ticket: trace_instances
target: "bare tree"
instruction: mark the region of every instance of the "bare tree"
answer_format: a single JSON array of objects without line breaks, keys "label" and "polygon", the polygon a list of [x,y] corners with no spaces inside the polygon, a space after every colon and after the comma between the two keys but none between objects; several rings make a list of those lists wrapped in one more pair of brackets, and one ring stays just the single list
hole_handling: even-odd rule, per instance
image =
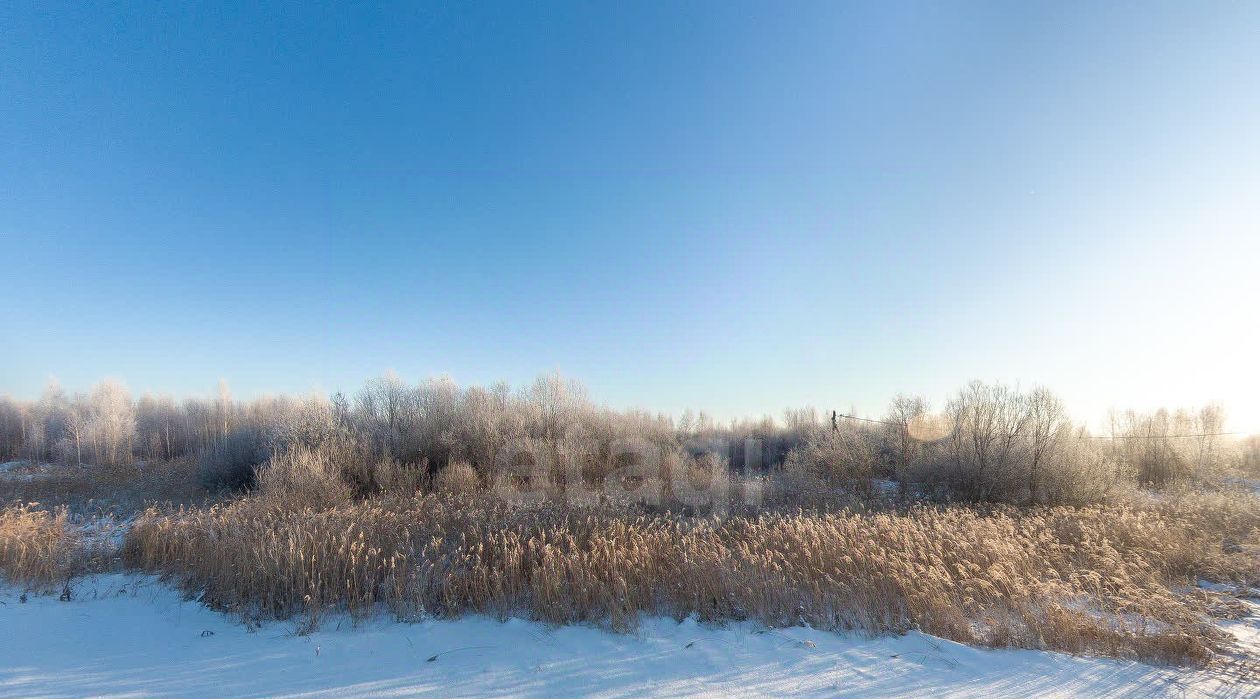
[{"label": "bare tree", "polygon": [[233,403],[229,386],[226,379],[220,378],[218,385],[218,398],[216,403],[216,407],[219,425],[219,436],[224,437],[230,432]]},{"label": "bare tree", "polygon": [[119,382],[112,379],[105,379],[93,388],[90,399],[92,410],[92,433],[99,442],[100,447],[98,455],[103,463],[112,465],[129,462],[132,456],[132,450],[135,431],[135,412],[128,390]]},{"label": "bare tree", "polygon": [[905,498],[910,481],[914,478],[913,467],[922,452],[922,444],[914,433],[914,426],[927,415],[929,409],[927,401],[923,397],[898,394],[892,401],[884,421],[886,426],[886,437],[891,443],[894,462],[894,472],[898,485],[898,497]]},{"label": "bare tree", "polygon": [[1031,504],[1037,502],[1045,462],[1056,454],[1065,436],[1070,433],[1071,427],[1061,400],[1047,388],[1037,387],[1027,397],[1025,402],[1030,448],[1028,471],[1028,499]]},{"label": "bare tree", "polygon": [[374,439],[382,451],[391,456],[400,456],[404,414],[409,391],[397,373],[391,370],[381,377],[370,381],[360,392],[357,398],[357,408],[361,419],[367,420],[370,424]]},{"label": "bare tree", "polygon": [[1026,401],[1018,392],[1002,384],[989,385],[974,380],[949,403],[948,410],[955,429],[951,439],[956,477],[961,490],[977,500],[990,501],[1000,495],[1005,497],[1016,481],[1013,475],[1017,470],[1021,439],[1027,424]]},{"label": "bare tree", "polygon": [[67,426],[75,447],[76,465],[83,465],[83,442],[85,435],[90,428],[91,422],[91,409],[81,395],[77,395],[72,404]]},{"label": "bare tree", "polygon": [[1218,460],[1220,455],[1220,433],[1224,430],[1225,414],[1223,407],[1217,404],[1211,404],[1201,408],[1193,425],[1195,450],[1195,465],[1197,473],[1201,476],[1207,474],[1219,466]]}]

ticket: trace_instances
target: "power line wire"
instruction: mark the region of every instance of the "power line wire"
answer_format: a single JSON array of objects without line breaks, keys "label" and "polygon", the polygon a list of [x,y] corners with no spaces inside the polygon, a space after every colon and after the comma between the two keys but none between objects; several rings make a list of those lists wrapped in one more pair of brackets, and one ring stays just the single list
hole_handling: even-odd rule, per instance
[{"label": "power line wire", "polygon": [[855,420],[872,423],[889,425],[892,426],[901,426],[901,423],[879,420],[864,418],[851,415],[840,414],[836,414],[835,417]]}]

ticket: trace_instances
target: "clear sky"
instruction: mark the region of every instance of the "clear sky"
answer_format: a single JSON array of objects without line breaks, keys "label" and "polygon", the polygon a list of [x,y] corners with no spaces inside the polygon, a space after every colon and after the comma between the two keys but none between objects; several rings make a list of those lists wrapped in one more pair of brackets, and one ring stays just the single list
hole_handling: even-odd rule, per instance
[{"label": "clear sky", "polygon": [[411,381],[446,373],[462,383],[523,382],[552,369],[584,381],[599,401],[677,413],[688,406],[723,416],[758,415],[806,404],[877,414],[896,391],[922,392],[937,404],[969,378],[1051,385],[1080,419],[1099,420],[1109,407],[1226,403],[1236,429],[1260,429],[1260,2],[628,3],[407,3],[376,8],[312,3],[104,3],[86,7],[8,1],[0,5],[0,328],[0,392],[33,398],[51,374],[76,391],[109,374],[138,390],[209,394],[222,376],[239,396],[353,388],[390,368]]}]

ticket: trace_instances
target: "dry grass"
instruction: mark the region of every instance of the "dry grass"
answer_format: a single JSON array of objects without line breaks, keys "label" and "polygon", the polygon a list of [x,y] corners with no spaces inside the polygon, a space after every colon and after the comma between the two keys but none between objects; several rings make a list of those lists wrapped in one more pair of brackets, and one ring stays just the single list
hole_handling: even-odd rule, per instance
[{"label": "dry grass", "polygon": [[8,506],[0,510],[0,575],[15,583],[37,587],[45,587],[66,580],[87,568],[90,560],[87,547],[78,528],[70,524],[70,516],[64,507],[51,511],[40,509],[36,504]]},{"label": "dry grass", "polygon": [[[151,505],[138,516],[124,541],[123,564],[172,577],[216,607],[252,616],[303,617],[311,627],[328,611],[367,615],[387,610],[403,618],[476,612],[561,623],[590,622],[628,630],[641,614],[694,615],[709,621],[755,619],[772,626],[807,624],[822,628],[897,633],[913,628],[970,644],[1038,648],[1181,663],[1206,663],[1229,642],[1211,621],[1236,609],[1219,595],[1194,588],[1197,578],[1256,587],[1260,582],[1260,497],[1238,492],[1130,495],[1109,506],[1032,508],[951,506],[880,509],[842,505],[833,488],[794,487],[794,498],[769,497],[767,509],[703,516],[606,501],[584,505],[555,501],[515,505],[487,494],[473,468],[456,462],[426,485],[424,469],[388,461],[367,468],[353,443],[336,448],[295,449],[278,454],[258,471],[256,492],[229,502],[206,504],[188,464],[87,470],[60,466],[34,478],[5,480],[6,497],[61,491],[54,503],[12,505],[0,511],[0,574],[23,585],[49,587],[106,564],[109,555],[78,523],[95,508],[125,513],[145,502],[183,501],[185,505]],[[698,482],[726,476],[719,463],[701,470],[697,461],[685,477]],[[754,484],[722,482],[735,493]],[[785,510],[784,503],[810,503],[807,509]],[[802,496],[807,491],[823,494],[818,504]],[[686,513],[711,511],[688,504]]]},{"label": "dry grass", "polygon": [[136,522],[124,543],[125,562],[148,571],[172,574],[213,605],[246,614],[307,615],[312,624],[329,609],[367,615],[385,608],[402,617],[472,613],[525,616],[556,623],[591,622],[629,629],[640,614],[696,615],[710,621],[751,618],[776,626],[806,623],[821,628],[897,632],[913,628],[971,644],[1042,648],[1171,662],[1204,663],[1227,641],[1209,622],[1216,603],[1210,594],[1190,588],[1196,577],[1253,584],[1260,581],[1260,504],[1254,497],[1198,496],[1108,508],[980,509],[966,507],[918,508],[898,512],[768,513],[724,517],[689,517],[604,505],[591,509],[554,503],[516,507],[482,496],[444,494],[413,497],[390,496],[323,507],[290,507],[269,498],[249,498],[212,508],[146,511]]},{"label": "dry grass", "polygon": [[289,508],[328,507],[351,500],[354,492],[351,486],[341,475],[341,468],[332,449],[316,449],[299,446],[275,455],[257,471],[257,492],[260,499],[284,504]]},{"label": "dry grass", "polygon": [[441,470],[434,479],[433,486],[437,492],[452,494],[469,494],[477,492],[481,487],[478,475],[471,465],[464,462],[456,462],[450,464]]},{"label": "dry grass", "polygon": [[45,464],[0,476],[0,504],[39,502],[47,508],[68,507],[72,513],[85,515],[108,512],[123,516],[137,512],[154,503],[204,503],[210,496],[198,482],[195,464],[183,459],[178,461],[105,466],[85,466]]},{"label": "dry grass", "polygon": [[110,535],[144,507],[156,503],[202,504],[210,497],[197,482],[193,465],[186,461],[106,466],[72,466],[48,464],[20,467],[0,476],[0,577],[39,591],[56,590],[74,576],[102,570],[114,564],[115,546]]}]

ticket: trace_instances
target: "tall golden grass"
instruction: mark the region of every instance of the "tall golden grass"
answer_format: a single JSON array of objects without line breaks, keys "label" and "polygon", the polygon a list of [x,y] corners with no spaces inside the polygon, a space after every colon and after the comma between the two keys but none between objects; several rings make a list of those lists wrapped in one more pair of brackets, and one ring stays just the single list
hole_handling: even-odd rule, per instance
[{"label": "tall golden grass", "polygon": [[716,517],[689,517],[667,512],[646,513],[629,506],[514,505],[484,496],[448,492],[415,496],[389,495],[322,506],[293,506],[278,498],[254,497],[205,508],[149,509],[133,524],[123,547],[126,564],[174,577],[216,607],[251,615],[318,617],[333,609],[363,615],[386,609],[402,617],[480,613],[524,616],[555,623],[591,622],[630,629],[640,614],[696,615],[705,620],[755,619],[772,626],[807,624],[820,628],[888,632],[916,629],[971,644],[1039,648],[1182,663],[1204,663],[1228,641],[1210,622],[1217,600],[1192,585],[1198,577],[1252,584],[1260,581],[1260,501],[1251,496],[1197,495],[1108,507],[1019,509],[922,506],[898,511],[768,512]]},{"label": "tall golden grass", "polygon": [[[143,510],[124,539],[123,564],[170,577],[214,606],[251,616],[299,617],[312,626],[327,612],[449,616],[472,612],[564,623],[587,622],[628,630],[643,614],[694,615],[708,621],[754,619],[772,626],[799,624],[879,633],[917,629],[970,644],[1039,648],[1182,663],[1206,663],[1230,641],[1211,621],[1232,609],[1223,597],[1195,587],[1197,579],[1260,586],[1260,498],[1241,492],[1130,493],[1108,506],[1025,508],[957,505],[898,507],[836,494],[836,489],[787,480],[771,483],[762,510],[744,506],[725,516],[685,514],[715,510],[690,503],[673,512],[605,500],[581,505],[559,487],[528,505],[495,498],[471,467],[451,464],[429,480],[424,469],[388,461],[365,466],[351,450],[297,449],[275,455],[258,473],[256,491],[228,502],[204,505],[205,495]],[[56,585],[107,560],[96,537],[86,535],[78,520],[108,498],[115,513],[178,495],[191,475],[185,464],[88,479],[83,469],[6,487],[44,490],[74,483],[54,505],[20,504],[0,509],[0,576],[33,587]],[[757,484],[740,482],[719,490],[740,493]]]},{"label": "tall golden grass", "polygon": [[0,576],[19,584],[41,587],[65,581],[87,567],[88,553],[79,528],[70,525],[68,511],[63,507],[50,511],[39,508],[37,503],[0,507]]}]

